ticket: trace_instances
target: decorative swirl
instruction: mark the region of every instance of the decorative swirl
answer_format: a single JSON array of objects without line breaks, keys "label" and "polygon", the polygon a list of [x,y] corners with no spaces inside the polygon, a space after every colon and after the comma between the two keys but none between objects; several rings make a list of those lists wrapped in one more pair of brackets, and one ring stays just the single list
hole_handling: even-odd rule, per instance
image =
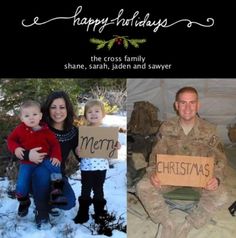
[{"label": "decorative swirl", "polygon": [[200,25],[198,26],[205,27],[212,27],[214,24],[214,19],[212,18],[207,18],[207,20],[206,21],[211,23],[207,25],[205,23],[205,25],[195,21],[192,21],[188,19],[182,19],[172,23],[168,25],[163,26],[166,27],[164,28],[170,27],[174,25],[179,23],[180,22],[186,22],[186,21],[188,22],[187,25],[188,28],[192,27],[193,24]]},{"label": "decorative swirl", "polygon": [[56,17],[43,22],[38,22],[39,18],[37,15],[33,20],[33,23],[29,24],[25,24],[24,21],[25,23],[25,19],[22,20],[21,24],[25,27],[30,27],[34,25],[41,25],[49,23],[49,22],[61,19],[61,20],[65,20],[74,18],[74,16],[68,17]]},{"label": "decorative swirl", "polygon": [[39,19],[40,18],[36,16],[33,21],[33,23],[26,25],[25,23],[24,25],[25,19],[22,20],[21,24],[25,27],[30,27],[34,25],[39,25],[37,23]]}]

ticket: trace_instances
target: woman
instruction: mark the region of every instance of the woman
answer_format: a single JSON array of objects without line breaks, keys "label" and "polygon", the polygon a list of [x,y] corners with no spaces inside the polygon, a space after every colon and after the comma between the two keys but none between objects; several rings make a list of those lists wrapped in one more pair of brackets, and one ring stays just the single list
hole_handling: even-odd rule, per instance
[{"label": "woman", "polygon": [[[57,91],[51,93],[47,98],[42,108],[43,116],[43,121],[47,123],[49,127],[55,134],[60,143],[62,156],[61,169],[63,176],[63,194],[67,199],[67,205],[56,206],[61,209],[68,210],[75,206],[76,202],[75,195],[71,187],[65,174],[65,163],[71,150],[73,151],[76,156],[75,151],[78,144],[78,129],[73,125],[74,113],[72,104],[68,96],[65,92],[61,91]],[[50,174],[43,166],[39,166],[36,170],[33,175],[32,181],[33,195],[36,208],[36,213],[35,218],[37,226],[40,227],[42,223],[47,223],[49,220],[49,212],[52,207],[49,205],[50,183]],[[41,148],[35,148],[30,150],[28,156],[29,160],[38,164],[41,163],[44,156],[43,154],[38,152]]]}]

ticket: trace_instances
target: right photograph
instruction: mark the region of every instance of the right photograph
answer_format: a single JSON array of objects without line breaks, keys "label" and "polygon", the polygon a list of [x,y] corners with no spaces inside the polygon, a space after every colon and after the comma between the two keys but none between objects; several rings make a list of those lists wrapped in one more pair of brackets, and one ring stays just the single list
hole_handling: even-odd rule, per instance
[{"label": "right photograph", "polygon": [[236,232],[235,220],[236,212],[236,86],[236,79],[206,78],[135,78],[127,79],[127,133],[127,160],[128,238],[134,238],[138,237],[147,238],[232,238]]}]

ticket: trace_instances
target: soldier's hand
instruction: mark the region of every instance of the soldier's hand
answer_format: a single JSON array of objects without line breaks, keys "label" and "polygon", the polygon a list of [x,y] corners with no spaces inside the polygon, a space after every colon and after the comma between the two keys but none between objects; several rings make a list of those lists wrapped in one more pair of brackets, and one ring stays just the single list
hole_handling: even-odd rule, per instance
[{"label": "soldier's hand", "polygon": [[217,189],[219,185],[219,183],[216,177],[214,177],[210,180],[209,180],[205,188],[205,189],[209,191],[213,191],[217,190]]},{"label": "soldier's hand", "polygon": [[160,188],[161,186],[160,181],[156,173],[155,172],[151,174],[150,179],[151,184],[155,187]]}]

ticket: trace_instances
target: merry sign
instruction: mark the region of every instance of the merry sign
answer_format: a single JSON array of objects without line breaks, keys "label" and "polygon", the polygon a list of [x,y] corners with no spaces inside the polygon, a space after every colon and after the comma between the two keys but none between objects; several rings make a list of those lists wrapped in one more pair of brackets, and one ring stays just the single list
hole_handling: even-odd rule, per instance
[{"label": "merry sign", "polygon": [[79,128],[79,148],[80,152],[79,153],[80,157],[91,158],[117,158],[117,150],[116,145],[118,141],[118,128],[116,127],[98,127],[86,126],[82,126],[80,127]]}]

